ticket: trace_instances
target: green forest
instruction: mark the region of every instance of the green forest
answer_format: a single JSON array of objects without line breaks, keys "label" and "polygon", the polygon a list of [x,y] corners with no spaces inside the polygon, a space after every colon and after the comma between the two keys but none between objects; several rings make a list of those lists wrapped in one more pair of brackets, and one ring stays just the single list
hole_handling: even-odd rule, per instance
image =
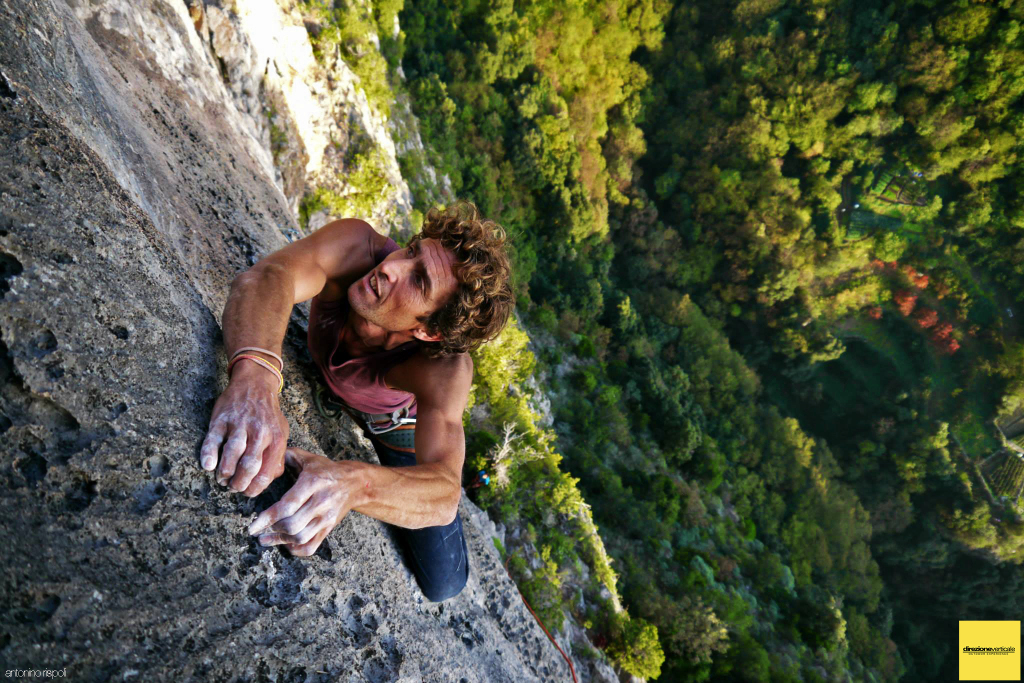
[{"label": "green forest", "polygon": [[[953,680],[958,619],[1018,619],[1024,608],[1020,566],[1024,559],[1024,342],[1024,100],[1024,1],[666,0],[376,0],[367,7],[311,0],[310,36],[318,57],[350,60],[374,105],[386,110],[393,96],[409,101],[425,145],[399,157],[419,212],[456,198],[468,199],[509,231],[515,249],[517,322],[477,354],[473,402],[487,405],[486,417],[467,421],[467,471],[488,470],[494,482],[471,493],[494,517],[523,531],[505,548],[513,576],[550,628],[568,613],[587,628],[594,651],[634,675],[673,681]],[[367,24],[380,32],[381,52],[366,51],[357,36]],[[541,393],[550,400],[550,422],[537,409]]]}]

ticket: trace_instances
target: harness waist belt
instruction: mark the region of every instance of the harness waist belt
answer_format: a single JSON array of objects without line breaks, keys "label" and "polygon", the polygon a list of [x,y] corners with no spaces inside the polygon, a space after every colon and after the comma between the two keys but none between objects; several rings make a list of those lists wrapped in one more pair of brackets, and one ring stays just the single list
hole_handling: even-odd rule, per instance
[{"label": "harness waist belt", "polygon": [[354,411],[364,420],[369,431],[376,435],[382,434],[393,430],[405,425],[415,425],[416,421],[415,417],[409,417],[409,408],[407,406],[391,413],[375,414],[371,414],[360,411]]}]

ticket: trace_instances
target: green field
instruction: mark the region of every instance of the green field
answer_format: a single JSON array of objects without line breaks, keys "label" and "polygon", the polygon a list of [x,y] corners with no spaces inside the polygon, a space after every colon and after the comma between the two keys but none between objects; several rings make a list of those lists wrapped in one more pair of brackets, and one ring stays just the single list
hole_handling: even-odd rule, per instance
[{"label": "green field", "polygon": [[904,347],[895,341],[891,333],[881,321],[877,321],[862,317],[856,317],[842,322],[835,331],[836,336],[845,342],[850,339],[859,339],[871,347],[874,351],[882,356],[895,367],[902,381],[907,384],[912,384],[921,378],[920,371],[921,369]]},{"label": "green field", "polygon": [[852,211],[850,218],[851,226],[863,229],[881,228],[893,231],[898,231],[902,228],[904,223],[902,218],[881,215],[873,212],[860,209]]},{"label": "green field", "polygon": [[969,457],[978,459],[986,457],[999,448],[1000,444],[984,416],[990,415],[994,407],[989,394],[992,388],[977,382],[969,382],[966,390],[961,387],[954,358],[938,354],[922,336],[919,348],[909,348],[898,342],[889,324],[865,318],[855,318],[843,322],[834,333],[847,344],[847,352],[837,360],[824,365],[828,372],[821,376],[825,395],[834,403],[837,417],[846,411],[856,411],[858,402],[876,398],[896,390],[922,384],[930,388],[929,414],[933,419],[949,422],[952,434],[956,436]]},{"label": "green field", "polygon": [[801,424],[812,432],[835,440],[869,438],[878,401],[883,397],[895,401],[900,393],[920,383],[924,371],[915,355],[896,342],[884,322],[856,317],[842,321],[833,332],[847,346],[845,351],[838,359],[817,365],[812,380],[820,388],[820,399],[812,405],[794,400],[793,396],[769,383],[766,388],[773,401],[797,417]]},{"label": "green field", "polygon": [[[964,450],[968,456],[977,459],[985,457],[997,450],[1000,446],[991,426],[983,421],[978,413],[968,409],[964,418],[951,426],[951,431],[959,440]],[[969,409],[972,401],[969,396],[967,401]]]}]

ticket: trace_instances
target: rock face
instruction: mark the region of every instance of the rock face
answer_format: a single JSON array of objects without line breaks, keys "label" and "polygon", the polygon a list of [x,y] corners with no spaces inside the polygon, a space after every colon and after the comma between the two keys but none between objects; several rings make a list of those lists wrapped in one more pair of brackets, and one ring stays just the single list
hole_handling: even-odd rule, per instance
[{"label": "rock face", "polygon": [[[568,680],[567,666],[525,609],[490,540],[471,521],[472,504],[462,499],[472,570],[466,591],[442,605],[426,603],[385,525],[354,512],[330,535],[316,556],[303,560],[259,546],[243,533],[248,521],[288,490],[287,476],[254,501],[223,490],[198,466],[198,451],[214,401],[225,384],[225,362],[218,323],[232,276],[285,243],[280,231],[295,224],[264,145],[232,103],[219,72],[195,37],[194,21],[183,2],[154,0],[65,4],[59,0],[0,0],[0,420],[0,664],[8,668],[62,669],[69,680],[280,681],[497,681]],[[295,311],[285,340],[286,386],[282,399],[294,445],[338,457],[376,460],[352,424],[325,423],[310,405],[315,373],[304,346],[307,307]]]},{"label": "rock face", "polygon": [[[195,31],[209,56],[217,61],[237,109],[249,116],[258,137],[276,150],[279,182],[294,213],[305,190],[313,186],[334,189],[344,196],[350,192],[344,175],[333,161],[361,136],[379,154],[379,169],[387,181],[370,215],[363,217],[383,231],[408,232],[413,196],[400,171],[395,143],[383,116],[371,107],[355,73],[341,60],[332,60],[328,68],[316,62],[301,15],[293,0],[282,0],[287,10],[275,0],[209,0],[204,3],[191,0],[196,16]],[[271,144],[270,120],[283,140],[277,145]],[[77,10],[80,18],[96,10]]]}]

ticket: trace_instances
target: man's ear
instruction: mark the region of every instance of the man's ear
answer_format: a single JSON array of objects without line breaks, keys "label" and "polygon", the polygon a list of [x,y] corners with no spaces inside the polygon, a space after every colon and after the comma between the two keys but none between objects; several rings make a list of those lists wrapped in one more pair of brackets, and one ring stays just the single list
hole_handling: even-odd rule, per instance
[{"label": "man's ear", "polygon": [[442,338],[440,334],[430,334],[425,327],[419,327],[412,330],[412,333],[415,338],[421,341],[428,342],[439,342]]}]

